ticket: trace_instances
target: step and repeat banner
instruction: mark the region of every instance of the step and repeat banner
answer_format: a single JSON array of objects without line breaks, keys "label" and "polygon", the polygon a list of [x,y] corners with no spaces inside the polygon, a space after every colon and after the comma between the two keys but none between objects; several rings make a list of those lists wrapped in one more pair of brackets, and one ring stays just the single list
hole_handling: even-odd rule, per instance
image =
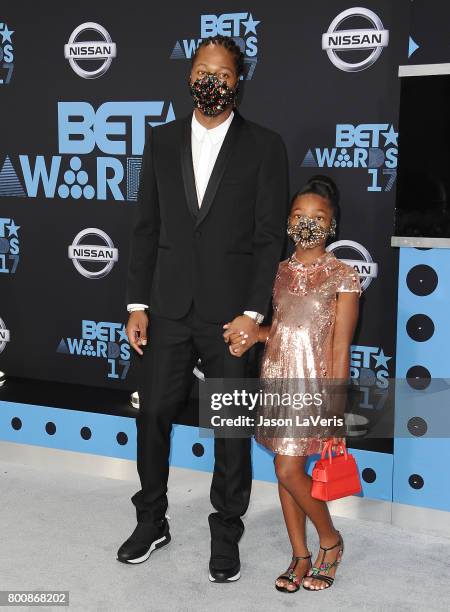
[{"label": "step and repeat banner", "polygon": [[217,34],[233,36],[246,54],[246,68],[240,110],[243,116],[280,132],[288,146],[292,193],[314,173],[331,175],[341,191],[341,221],[332,250],[358,270],[362,283],[361,317],[352,351],[352,376],[383,391],[394,374],[398,252],[391,247],[397,159],[398,65],[407,61],[410,2],[374,0],[362,7],[334,0],[296,3],[285,1],[140,3],[124,6],[100,2],[47,2],[9,5],[0,9],[0,369],[13,376],[135,391],[139,361],[127,344],[125,286],[132,220],[138,189],[146,127],[176,120],[193,109],[187,83],[191,55],[202,38]]}]

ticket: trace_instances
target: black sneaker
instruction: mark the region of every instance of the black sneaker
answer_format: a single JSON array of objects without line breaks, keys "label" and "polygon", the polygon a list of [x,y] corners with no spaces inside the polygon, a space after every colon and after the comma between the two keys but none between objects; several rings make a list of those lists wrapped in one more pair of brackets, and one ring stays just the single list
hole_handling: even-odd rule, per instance
[{"label": "black sneaker", "polygon": [[159,524],[143,522],[138,522],[136,528],[128,539],[122,544],[117,553],[117,560],[125,563],[134,564],[138,564],[146,561],[154,550],[161,548],[169,543],[171,539],[168,522],[166,518]]},{"label": "black sneaker", "polygon": [[211,582],[226,583],[238,581],[241,575],[240,570],[241,569],[239,560],[234,560],[216,557],[210,559],[209,566],[209,579]]}]

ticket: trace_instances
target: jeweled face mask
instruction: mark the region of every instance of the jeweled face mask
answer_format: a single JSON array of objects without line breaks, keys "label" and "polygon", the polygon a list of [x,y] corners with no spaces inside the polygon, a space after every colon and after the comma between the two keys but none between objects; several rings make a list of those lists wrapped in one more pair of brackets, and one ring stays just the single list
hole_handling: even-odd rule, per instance
[{"label": "jeweled face mask", "polygon": [[207,73],[206,75],[192,82],[188,81],[190,92],[194,101],[194,105],[206,115],[211,116],[216,116],[225,110],[230,104],[234,103],[237,92],[238,84],[234,89],[228,86],[226,82],[220,80],[214,73]]},{"label": "jeweled face mask", "polygon": [[332,219],[330,227],[328,230],[321,226],[316,219],[313,219],[307,216],[300,216],[297,222],[293,224],[288,221],[287,233],[293,240],[297,246],[298,243],[304,249],[312,248],[322,243],[329,236],[334,236],[336,224],[335,219]]}]

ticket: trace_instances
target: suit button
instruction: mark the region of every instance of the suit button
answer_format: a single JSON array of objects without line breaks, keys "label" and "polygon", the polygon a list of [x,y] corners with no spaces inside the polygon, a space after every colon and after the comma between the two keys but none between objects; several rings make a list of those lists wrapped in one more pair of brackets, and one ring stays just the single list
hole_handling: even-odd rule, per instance
[{"label": "suit button", "polygon": [[201,237],[201,233],[200,230],[196,230],[195,233],[196,238],[200,238]]}]

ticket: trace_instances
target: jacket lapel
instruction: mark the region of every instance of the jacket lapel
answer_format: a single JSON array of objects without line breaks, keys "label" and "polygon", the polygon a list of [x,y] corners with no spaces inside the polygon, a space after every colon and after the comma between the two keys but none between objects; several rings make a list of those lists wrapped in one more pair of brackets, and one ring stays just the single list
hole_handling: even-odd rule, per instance
[{"label": "jacket lapel", "polygon": [[[235,108],[234,111],[234,117],[228,129],[218,155],[203,197],[201,206],[198,210],[197,198],[196,197],[197,212],[195,228],[203,221],[210,209],[213,202],[228,161],[234,148],[237,137],[243,121],[241,116]],[[194,181],[194,193],[196,196],[195,185]],[[192,155],[191,157],[191,166],[192,164]]]},{"label": "jacket lapel", "polygon": [[197,218],[199,211],[197,195],[196,191],[195,178],[192,158],[191,139],[191,122],[192,114],[189,114],[184,120],[184,124],[182,127],[182,136],[180,146],[181,164],[186,202],[189,210],[194,220]]},{"label": "jacket lapel", "polygon": [[229,127],[219,152],[204,194],[201,207],[199,209],[195,181],[195,177],[192,158],[191,137],[191,126],[192,112],[185,119],[182,128],[182,135],[180,147],[181,164],[186,202],[189,210],[195,222],[195,228],[203,221],[211,207],[221,180],[234,147],[240,129],[243,122],[242,116],[234,108],[234,117]]}]

